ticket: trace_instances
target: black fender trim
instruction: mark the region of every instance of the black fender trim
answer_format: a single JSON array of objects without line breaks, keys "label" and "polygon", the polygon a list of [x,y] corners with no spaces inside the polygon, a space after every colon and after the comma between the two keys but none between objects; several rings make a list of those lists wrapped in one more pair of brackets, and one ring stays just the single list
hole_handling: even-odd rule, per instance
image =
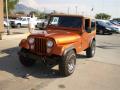
[{"label": "black fender trim", "polygon": [[75,50],[76,53],[76,50],[74,46],[71,46],[67,48],[64,50],[63,56],[64,55],[71,50]]},{"label": "black fender trim", "polygon": [[92,42],[97,40],[95,39],[97,38],[92,38],[89,44],[90,47],[92,43]]}]

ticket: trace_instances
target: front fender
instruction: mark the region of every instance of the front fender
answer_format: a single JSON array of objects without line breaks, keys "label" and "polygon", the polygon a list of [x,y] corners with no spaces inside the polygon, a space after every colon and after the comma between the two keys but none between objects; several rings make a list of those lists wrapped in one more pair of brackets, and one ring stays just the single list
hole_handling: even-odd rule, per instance
[{"label": "front fender", "polygon": [[76,53],[76,50],[74,46],[70,46],[66,48],[65,49],[63,53],[63,55],[67,55],[65,54],[71,50],[75,50]]},{"label": "front fender", "polygon": [[74,46],[72,45],[61,45],[59,46],[54,48],[52,53],[57,55],[61,56],[65,55],[68,51],[72,50],[76,50]]},{"label": "front fender", "polygon": [[19,45],[19,47],[27,49],[29,49],[29,45],[27,40],[26,39],[22,39]]}]

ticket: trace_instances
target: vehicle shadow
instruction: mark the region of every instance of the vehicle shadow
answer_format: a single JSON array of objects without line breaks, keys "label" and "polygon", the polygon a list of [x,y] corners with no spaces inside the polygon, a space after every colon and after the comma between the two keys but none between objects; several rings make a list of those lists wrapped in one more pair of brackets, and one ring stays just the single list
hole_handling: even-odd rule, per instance
[{"label": "vehicle shadow", "polygon": [[98,45],[95,47],[103,49],[113,49],[119,47],[120,47],[120,45]]},{"label": "vehicle shadow", "polygon": [[40,78],[61,78],[61,76],[59,74],[58,70],[54,69],[50,68],[52,67],[47,67],[45,64],[41,63],[35,63],[37,64],[32,67],[27,68],[21,65],[21,63],[19,61],[17,53],[19,49],[18,47],[13,47],[15,48],[12,48],[0,51],[0,71],[3,71],[8,72],[16,76],[16,77],[27,78],[27,76],[32,76]]},{"label": "vehicle shadow", "polygon": [[[21,64],[19,61],[17,53],[19,50],[19,48],[17,47],[13,47],[15,48],[11,48],[4,50],[0,51],[0,71],[3,71],[8,72],[16,76],[16,77],[27,78],[29,76],[31,76],[41,78],[62,78],[62,76],[60,76],[58,69],[54,68],[56,69],[54,69],[50,67],[48,67],[44,64],[39,62],[34,65],[33,67],[28,67],[30,68],[25,67],[22,65]],[[81,58],[82,59],[86,58],[86,56],[84,55],[79,54],[78,56],[77,54],[77,59]],[[52,67],[56,67],[58,66],[54,66]]]},{"label": "vehicle shadow", "polygon": [[87,58],[86,55],[81,54],[77,54],[76,57],[78,59],[83,59]]}]

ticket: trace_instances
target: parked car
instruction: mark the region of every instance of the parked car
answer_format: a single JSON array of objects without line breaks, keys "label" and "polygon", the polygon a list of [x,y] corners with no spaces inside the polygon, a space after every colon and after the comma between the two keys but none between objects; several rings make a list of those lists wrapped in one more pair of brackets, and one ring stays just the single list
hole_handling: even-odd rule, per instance
[{"label": "parked car", "polygon": [[120,23],[119,22],[114,20],[110,20],[110,23],[114,24],[112,25],[120,26]]},{"label": "parked car", "polygon": [[[11,20],[10,23],[11,27],[19,27],[17,28],[23,27],[27,27],[29,22],[30,17],[20,17],[22,18],[18,18],[14,20]],[[36,22],[35,26],[37,23],[37,18],[35,16]]]},{"label": "parked car", "polygon": [[40,30],[45,28],[47,26],[48,22],[48,20],[46,19],[39,19],[37,23],[36,28],[39,28]]},{"label": "parked car", "polygon": [[113,29],[115,33],[120,33],[120,26],[116,23],[118,22],[115,23],[114,21],[114,24],[107,20],[103,21],[112,28],[113,28]]},{"label": "parked car", "polygon": [[4,27],[6,27],[10,26],[9,22],[6,21],[8,20],[4,20]]},{"label": "parked car", "polygon": [[28,26],[28,21],[30,17],[20,17],[22,18],[18,18],[14,20],[11,20],[10,23],[11,27],[14,27],[12,28],[17,27],[18,28]]},{"label": "parked car", "polygon": [[[34,65],[37,60],[53,66],[57,64],[59,65],[59,70],[61,75],[66,76],[70,75],[74,72],[76,63],[76,55],[80,53],[79,52],[85,51],[88,58],[93,57],[95,53],[96,41],[96,37],[95,39],[96,33],[96,26],[95,21],[89,18],[82,16],[74,15],[76,16],[70,15],[51,15],[49,21],[48,26],[47,24],[46,30],[35,31],[25,39],[21,40],[20,44],[19,45],[21,49],[20,50],[18,54],[19,55],[19,59],[22,65],[26,67],[29,67]],[[83,28],[84,27],[86,28]]]},{"label": "parked car", "polygon": [[96,23],[96,27],[97,33],[102,35],[103,34],[107,34],[105,33],[109,34],[111,34],[115,31],[114,30],[111,26],[107,25],[104,21],[100,20],[97,20]]}]

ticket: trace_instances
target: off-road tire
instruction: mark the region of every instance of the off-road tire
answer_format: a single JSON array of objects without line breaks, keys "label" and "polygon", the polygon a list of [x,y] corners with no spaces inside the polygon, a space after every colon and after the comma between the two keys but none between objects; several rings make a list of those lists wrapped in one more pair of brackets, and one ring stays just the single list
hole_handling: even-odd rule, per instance
[{"label": "off-road tire", "polygon": [[[26,67],[30,67],[34,65],[36,62],[35,60],[28,58],[30,57],[25,57],[21,55],[19,55],[19,60],[22,65]],[[20,53],[21,52],[26,52],[26,50],[25,49],[21,49]]]},{"label": "off-road tire", "polygon": [[95,54],[96,45],[96,41],[94,40],[93,40],[89,48],[86,49],[86,56],[89,58],[94,56]]},{"label": "off-road tire", "polygon": [[64,76],[68,76],[72,74],[74,72],[76,63],[76,55],[74,51],[75,50],[72,50],[68,51],[64,56],[63,55],[59,61],[59,70],[61,75]]}]

